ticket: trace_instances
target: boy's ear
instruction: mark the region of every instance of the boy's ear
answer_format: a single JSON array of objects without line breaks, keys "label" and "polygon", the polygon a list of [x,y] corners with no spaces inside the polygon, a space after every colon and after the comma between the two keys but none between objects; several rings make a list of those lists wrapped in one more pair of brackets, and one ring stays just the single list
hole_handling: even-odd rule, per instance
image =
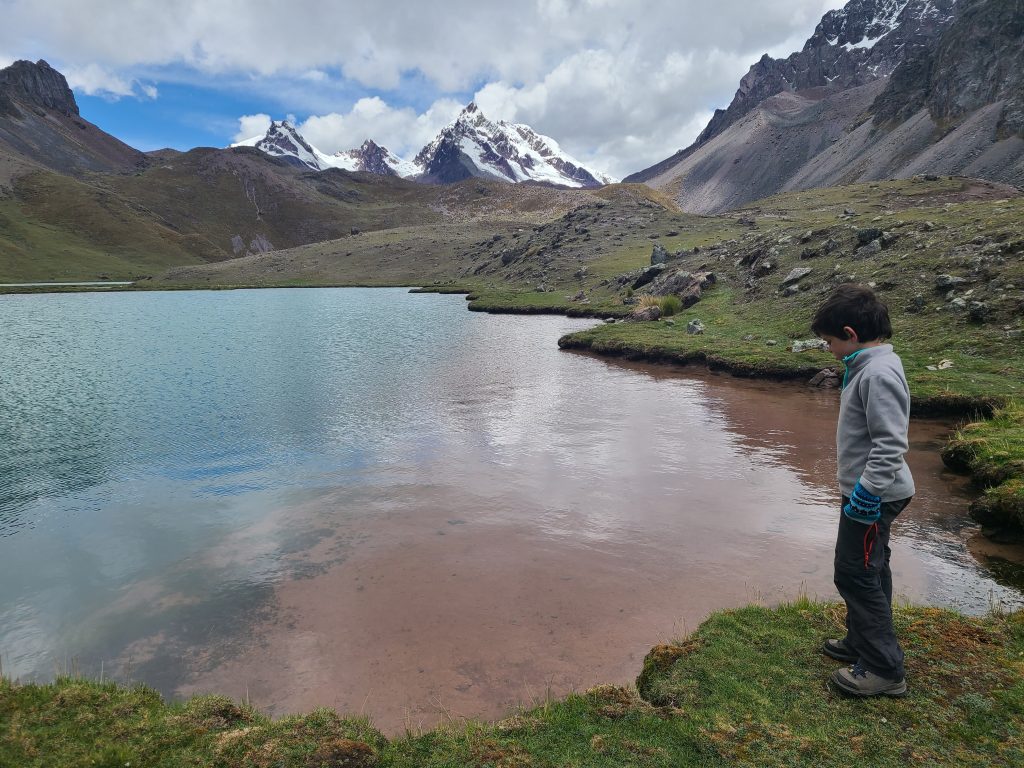
[{"label": "boy's ear", "polygon": [[845,340],[852,341],[856,343],[860,341],[857,333],[852,327],[848,326],[844,326],[842,330],[846,336]]}]

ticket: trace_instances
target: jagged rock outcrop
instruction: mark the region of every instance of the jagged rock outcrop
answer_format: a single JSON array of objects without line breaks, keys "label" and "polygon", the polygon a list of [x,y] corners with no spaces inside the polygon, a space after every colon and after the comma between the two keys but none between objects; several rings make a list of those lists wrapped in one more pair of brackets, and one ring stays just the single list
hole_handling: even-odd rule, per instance
[{"label": "jagged rock outcrop", "polygon": [[[0,155],[17,169],[11,173],[12,177],[40,167],[77,175],[89,171],[122,171],[146,166],[147,160],[143,154],[116,139],[80,117],[78,106],[64,76],[45,61],[32,62],[21,60],[0,71]],[[5,180],[0,176],[0,187]]]},{"label": "jagged rock outcrop", "polygon": [[643,181],[670,194],[686,211],[718,212],[779,192],[922,174],[960,174],[1016,185],[1024,184],[1022,17],[1022,0],[934,0],[852,0],[843,9],[826,14],[802,50],[781,61],[763,57],[744,78],[729,109],[719,111],[692,146],[625,180]]},{"label": "jagged rock outcrop", "polygon": [[6,109],[17,109],[15,102],[42,107],[67,116],[79,116],[79,110],[73,94],[64,76],[43,60],[34,63],[20,59],[5,69],[0,70],[0,112]]}]

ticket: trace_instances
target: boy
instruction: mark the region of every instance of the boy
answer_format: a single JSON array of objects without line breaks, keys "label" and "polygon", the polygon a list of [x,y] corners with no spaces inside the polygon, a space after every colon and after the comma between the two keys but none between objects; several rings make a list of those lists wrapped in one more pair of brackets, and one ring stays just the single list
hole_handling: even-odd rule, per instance
[{"label": "boy", "polygon": [[891,610],[892,594],[889,539],[891,522],[909,503],[916,489],[904,456],[908,448],[910,393],[902,365],[891,344],[882,343],[893,335],[887,308],[866,285],[841,284],[817,311],[812,323],[812,332],[828,343],[829,351],[846,365],[837,428],[838,479],[843,499],[834,562],[834,582],[847,607],[846,638],[825,640],[822,649],[826,655],[853,665],[834,672],[830,679],[838,689],[853,696],[904,696],[907,691],[903,665],[904,655],[894,633]]}]

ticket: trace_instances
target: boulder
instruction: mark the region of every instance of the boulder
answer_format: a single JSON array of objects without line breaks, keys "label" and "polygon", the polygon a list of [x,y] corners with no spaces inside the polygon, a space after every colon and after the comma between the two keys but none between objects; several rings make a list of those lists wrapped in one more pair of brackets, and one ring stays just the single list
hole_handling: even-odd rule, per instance
[{"label": "boulder", "polygon": [[971,301],[968,306],[968,315],[970,320],[974,322],[981,323],[985,322],[989,313],[989,308],[985,302],[977,301]]},{"label": "boulder", "polygon": [[783,280],[780,287],[784,287],[797,282],[812,272],[813,268],[797,267],[791,270]]},{"label": "boulder", "polygon": [[840,380],[837,372],[831,369],[823,369],[813,376],[807,383],[811,386],[825,388],[839,388]]},{"label": "boulder", "polygon": [[856,249],[855,254],[855,258],[866,258],[881,252],[882,248],[880,239],[876,239]]},{"label": "boulder", "polygon": [[627,321],[636,322],[645,322],[658,320],[661,316],[661,309],[656,305],[638,308],[629,314],[626,318]]},{"label": "boulder", "polygon": [[968,282],[967,279],[960,277],[952,276],[948,274],[942,274],[936,277],[935,282],[936,289],[941,292],[944,292],[955,288]]},{"label": "boulder", "polygon": [[654,264],[643,269],[633,283],[631,287],[635,290],[646,285],[655,279],[665,268],[665,264]]},{"label": "boulder", "polygon": [[817,339],[801,340],[794,341],[791,346],[791,351],[795,353],[803,352],[809,350],[828,350],[828,344],[822,339],[815,338]]},{"label": "boulder", "polygon": [[668,252],[660,243],[653,246],[650,261],[650,265],[664,264],[668,258]]},{"label": "boulder", "polygon": [[700,319],[692,319],[687,325],[687,333],[692,334],[703,334],[705,330],[705,325]]}]

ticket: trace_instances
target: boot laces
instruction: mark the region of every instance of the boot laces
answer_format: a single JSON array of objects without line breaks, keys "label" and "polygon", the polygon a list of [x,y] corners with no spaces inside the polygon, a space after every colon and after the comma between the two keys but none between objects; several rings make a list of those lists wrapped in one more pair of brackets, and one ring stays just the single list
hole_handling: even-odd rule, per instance
[{"label": "boot laces", "polygon": [[865,668],[857,661],[851,668],[851,673],[854,678],[866,678],[867,672]]}]

